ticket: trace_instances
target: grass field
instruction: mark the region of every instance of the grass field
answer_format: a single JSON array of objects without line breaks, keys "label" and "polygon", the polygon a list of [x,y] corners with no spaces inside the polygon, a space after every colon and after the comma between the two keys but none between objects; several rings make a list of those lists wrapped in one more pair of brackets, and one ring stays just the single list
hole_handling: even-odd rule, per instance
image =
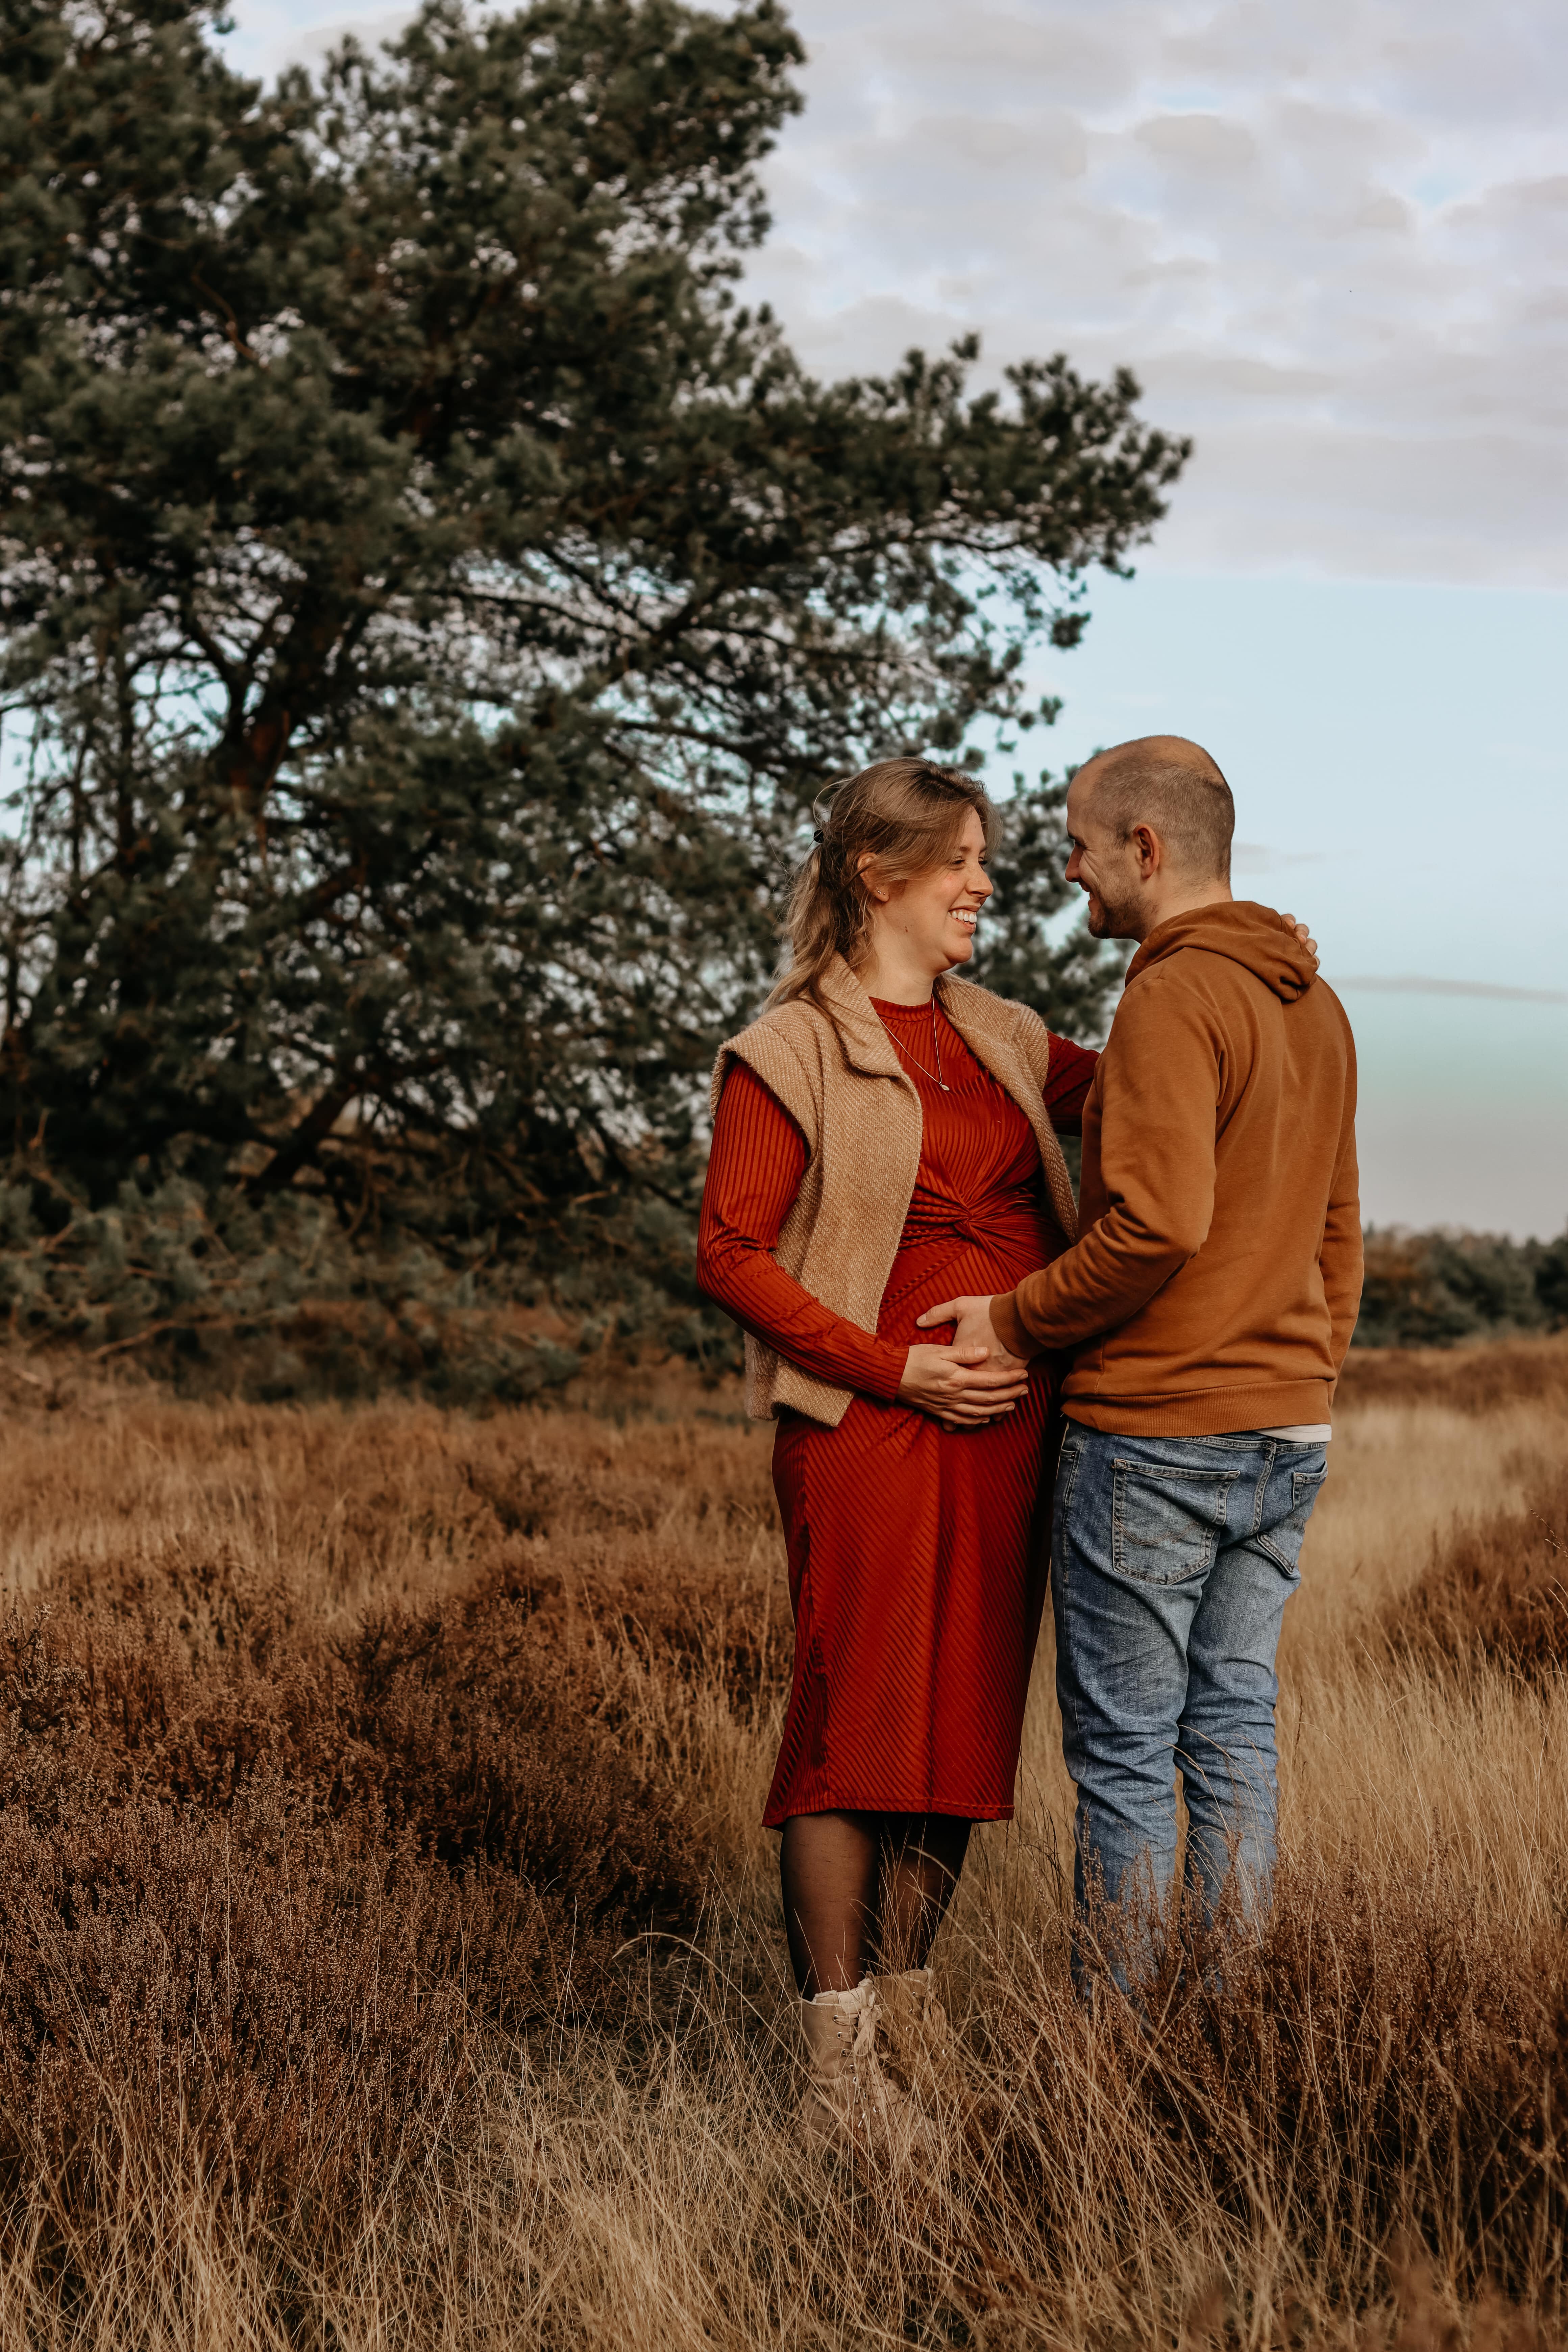
[{"label": "grass field", "polygon": [[938,2116],[947,2157],[940,2180],[891,2180],[803,2150],[771,1840],[757,1828],[789,1664],[787,1609],[764,1433],[700,1391],[471,1421],[404,1404],[342,1412],[168,1404],[150,1391],[83,1391],[61,1412],[15,1407],[4,1433],[5,1617],[0,1631],[0,2352],[13,2346],[721,2347],[1384,2344],[1519,2347],[1562,2340],[1568,2195],[1568,1614],[1558,1582],[1568,1510],[1568,1341],[1354,1360],[1282,1654],[1283,1873],[1271,1927],[1215,1995],[1199,1971],[1161,1988],[1152,2030],[1080,2015],[1066,1981],[1069,1794],[1059,1762],[1048,1653],[1037,1661],[1017,1824],[984,1831],[937,1964],[958,2033]]}]

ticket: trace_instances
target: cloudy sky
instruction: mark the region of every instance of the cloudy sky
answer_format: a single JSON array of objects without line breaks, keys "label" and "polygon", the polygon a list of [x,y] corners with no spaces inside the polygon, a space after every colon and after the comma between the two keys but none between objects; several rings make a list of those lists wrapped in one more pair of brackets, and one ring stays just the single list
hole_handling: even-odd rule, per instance
[{"label": "cloudy sky", "polygon": [[[1133,365],[1152,421],[1194,435],[1198,452],[1132,584],[1097,583],[1085,647],[1040,666],[1068,707],[1046,754],[1054,765],[1130,734],[1170,729],[1207,741],[1236,785],[1246,848],[1237,887],[1310,914],[1362,1045],[1367,1208],[1377,1219],[1556,1233],[1568,1218],[1568,763],[1556,707],[1568,657],[1568,45],[1560,0],[796,0],[807,105],[767,167],[776,228],[751,273],[809,364],[827,375],[889,367],[907,347],[981,332],[986,369],[1063,349],[1087,372]],[[372,38],[398,21],[378,11],[352,19],[342,0],[242,0],[230,53],[251,70],[316,55],[349,21]]]},{"label": "cloudy sky", "polygon": [[758,274],[812,359],[834,372],[879,364],[901,345],[978,328],[994,362],[1058,346],[1094,370],[1131,361],[1148,386],[1150,411],[1198,435],[1199,460],[1161,542],[1166,562],[1253,572],[1312,566],[1343,573],[1568,587],[1568,30],[1556,0],[1330,0],[1132,5],[1124,0],[1026,0],[1008,8],[940,0],[805,0],[793,12],[811,47],[806,110],[772,169],[778,232]]}]

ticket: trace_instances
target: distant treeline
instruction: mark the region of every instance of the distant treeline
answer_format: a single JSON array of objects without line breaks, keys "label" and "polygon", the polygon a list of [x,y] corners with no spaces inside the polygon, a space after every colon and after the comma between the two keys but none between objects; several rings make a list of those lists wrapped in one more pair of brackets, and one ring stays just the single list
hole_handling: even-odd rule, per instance
[{"label": "distant treeline", "polygon": [[[409,1236],[347,1234],[323,1203],[287,1193],[252,1208],[228,1194],[218,1215],[199,1186],[177,1178],[146,1189],[131,1182],[103,1209],[75,1208],[49,1231],[37,1221],[33,1187],[0,1182],[0,1316],[12,1343],[0,1356],[0,1374],[24,1390],[53,1391],[74,1370],[126,1360],[192,1395],[230,1394],[297,1402],[404,1391],[457,1407],[487,1409],[557,1392],[578,1375],[685,1359],[711,1381],[740,1369],[737,1328],[694,1288],[689,1221],[672,1212],[642,1218],[637,1279],[625,1276],[608,1310],[593,1265],[565,1256],[546,1285],[501,1258],[458,1271]],[[1551,1244],[1457,1232],[1370,1228],[1358,1346],[1434,1346],[1568,1326],[1568,1232]]]},{"label": "distant treeline", "polygon": [[1366,1275],[1361,1312],[1354,1338],[1356,1345],[1448,1345],[1485,1334],[1546,1330],[1568,1325],[1568,1231],[1551,1244],[1444,1229],[1418,1233],[1372,1226],[1366,1234]]}]

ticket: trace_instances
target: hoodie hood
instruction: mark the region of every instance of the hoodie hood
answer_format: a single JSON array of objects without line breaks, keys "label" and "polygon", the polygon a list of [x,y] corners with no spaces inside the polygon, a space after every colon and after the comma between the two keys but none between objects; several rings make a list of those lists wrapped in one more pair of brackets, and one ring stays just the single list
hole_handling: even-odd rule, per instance
[{"label": "hoodie hood", "polygon": [[1176,916],[1156,928],[1141,945],[1127,971],[1129,982],[1152,964],[1184,950],[1195,949],[1227,958],[1246,969],[1284,1003],[1293,1003],[1304,994],[1318,975],[1318,962],[1275,910],[1252,901],[1214,903]]}]

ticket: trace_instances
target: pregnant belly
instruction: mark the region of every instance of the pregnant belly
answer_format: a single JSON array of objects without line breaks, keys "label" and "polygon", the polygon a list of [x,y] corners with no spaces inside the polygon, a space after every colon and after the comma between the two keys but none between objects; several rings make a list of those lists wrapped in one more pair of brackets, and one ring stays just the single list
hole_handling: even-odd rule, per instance
[{"label": "pregnant belly", "polygon": [[917,1329],[918,1318],[932,1306],[959,1296],[992,1294],[1011,1289],[1022,1279],[1059,1255],[1065,1245],[1060,1235],[1043,1214],[1016,1213],[989,1221],[980,1212],[960,1230],[906,1237],[894,1261],[879,1316],[878,1336],[906,1345],[943,1340],[942,1328]]}]

